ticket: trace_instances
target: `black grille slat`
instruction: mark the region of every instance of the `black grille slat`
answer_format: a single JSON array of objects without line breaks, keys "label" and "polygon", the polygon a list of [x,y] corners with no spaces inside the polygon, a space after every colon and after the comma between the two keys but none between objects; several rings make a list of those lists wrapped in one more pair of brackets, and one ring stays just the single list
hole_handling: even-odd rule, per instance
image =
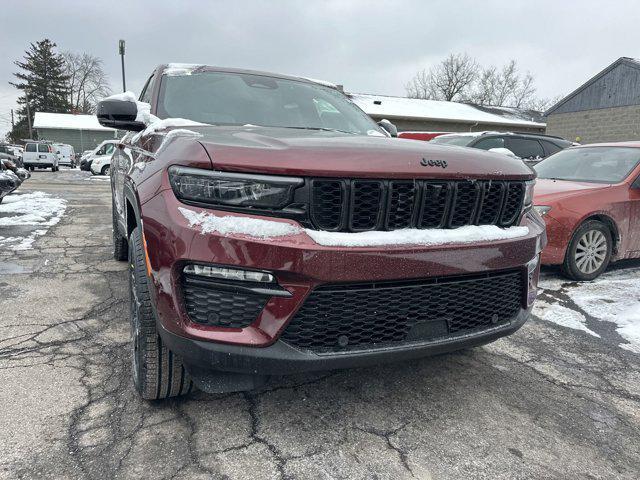
[{"label": "black grille slat", "polygon": [[387,213],[386,227],[392,230],[406,228],[411,228],[414,224],[414,219],[416,207],[416,196],[418,192],[416,182],[391,182],[389,188],[389,201]]},{"label": "black grille slat", "polygon": [[378,225],[381,212],[382,202],[381,202],[383,190],[381,182],[373,181],[355,181],[352,183],[351,196],[351,204],[349,220],[349,225],[353,231],[373,230]]},{"label": "black grille slat", "polygon": [[478,199],[479,190],[477,182],[464,181],[455,183],[455,195],[452,208],[450,220],[450,227],[455,228],[472,224],[473,222],[473,217]]},{"label": "black grille slat", "polygon": [[311,179],[311,192],[310,219],[314,229],[335,231],[352,231],[393,230],[405,228],[456,228],[468,225],[497,225],[505,227],[514,225],[522,212],[525,183],[521,181],[507,181],[457,180],[446,181],[434,180],[415,180]]},{"label": "black grille slat", "polygon": [[419,228],[438,228],[444,225],[445,216],[447,213],[447,206],[451,197],[451,191],[448,183],[444,182],[438,183],[434,182],[424,183],[423,191],[421,216],[417,226]]},{"label": "black grille slat", "polygon": [[486,182],[483,187],[484,194],[480,211],[478,222],[481,225],[489,225],[497,223],[498,217],[500,214],[503,199],[504,185],[502,182]]},{"label": "black grille slat", "polygon": [[365,349],[395,345],[413,341],[423,341],[473,332],[508,323],[520,311],[525,287],[522,272],[515,271],[495,275],[449,281],[445,278],[427,283],[411,283],[387,286],[383,284],[370,285],[321,287],[313,291],[286,328],[281,337],[284,341],[296,347],[319,352]]},{"label": "black grille slat", "polygon": [[327,230],[336,230],[340,228],[342,224],[344,203],[346,202],[344,183],[338,180],[314,180],[312,184],[311,215],[313,221],[320,229]]},{"label": "black grille slat", "polygon": [[245,328],[255,321],[265,305],[269,297],[261,295],[254,295],[237,292],[233,292],[189,284],[188,282],[183,282],[182,288],[185,308],[191,321],[204,325],[231,328]]},{"label": "black grille slat", "polygon": [[505,199],[502,212],[500,219],[500,226],[511,226],[519,217],[523,204],[525,189],[524,183],[520,182],[509,182],[506,189]]}]

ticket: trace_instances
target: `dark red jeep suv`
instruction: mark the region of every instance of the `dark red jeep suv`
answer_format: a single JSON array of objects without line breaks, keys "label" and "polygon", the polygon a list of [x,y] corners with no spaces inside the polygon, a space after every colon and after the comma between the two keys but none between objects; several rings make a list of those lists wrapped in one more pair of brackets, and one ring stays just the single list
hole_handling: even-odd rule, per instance
[{"label": "dark red jeep suv", "polygon": [[390,123],[376,124],[335,87],[306,79],[259,72],[190,65],[162,65],[150,77],[138,101],[130,92],[111,97],[100,103],[97,116],[103,125],[129,131],[114,153],[111,168],[115,257],[129,260],[134,384],[145,399],[158,399],[187,393],[194,384],[208,393],[254,389],[272,375],[361,366],[420,357],[483,344],[516,331],[526,321],[536,295],[540,253],[546,242],[544,223],[531,206],[534,173],[522,163],[499,154],[394,138]]}]

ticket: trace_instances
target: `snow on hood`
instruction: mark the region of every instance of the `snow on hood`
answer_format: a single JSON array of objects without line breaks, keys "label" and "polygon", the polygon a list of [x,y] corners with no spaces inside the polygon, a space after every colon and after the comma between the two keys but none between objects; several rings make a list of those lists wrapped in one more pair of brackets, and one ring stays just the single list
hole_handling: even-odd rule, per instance
[{"label": "snow on hood", "polygon": [[266,220],[248,217],[226,215],[220,216],[205,212],[198,212],[182,207],[178,208],[191,227],[199,227],[202,234],[215,232],[225,235],[240,234],[261,239],[296,235],[304,232],[320,246],[358,247],[420,245],[424,246],[496,241],[523,237],[529,233],[528,227],[512,227],[504,229],[496,226],[467,226],[449,230],[441,229],[406,229],[391,231],[351,232],[332,232],[304,229],[288,222]]},{"label": "snow on hood", "polygon": [[[206,125],[205,124],[182,118],[169,118],[160,120],[155,117],[148,125],[146,129],[136,134],[132,139],[134,143],[141,138],[162,130],[175,127],[198,126]],[[166,133],[163,145],[168,139],[179,136],[185,136],[198,137],[203,136],[199,133],[184,129],[176,129]]]}]

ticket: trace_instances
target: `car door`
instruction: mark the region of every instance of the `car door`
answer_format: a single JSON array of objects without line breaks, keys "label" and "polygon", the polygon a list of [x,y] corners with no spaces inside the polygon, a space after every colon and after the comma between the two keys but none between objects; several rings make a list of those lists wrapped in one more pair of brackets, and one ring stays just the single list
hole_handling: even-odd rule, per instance
[{"label": "car door", "polygon": [[629,188],[629,210],[630,214],[629,223],[629,231],[628,235],[629,241],[629,249],[634,257],[640,257],[640,168],[636,168],[636,171],[631,175],[635,175],[634,179]]}]

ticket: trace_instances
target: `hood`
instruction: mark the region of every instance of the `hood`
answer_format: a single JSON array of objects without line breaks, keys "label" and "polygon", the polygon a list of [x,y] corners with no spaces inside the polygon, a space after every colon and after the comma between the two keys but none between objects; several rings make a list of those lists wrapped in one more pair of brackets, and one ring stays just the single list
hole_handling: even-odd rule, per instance
[{"label": "hood", "polygon": [[522,162],[502,155],[464,147],[441,146],[422,141],[374,136],[362,136],[329,131],[321,131],[272,127],[252,127],[192,126],[188,128],[203,135],[196,139],[204,146],[212,161],[214,168],[228,171],[307,176],[385,178],[436,178],[459,179],[464,178],[505,179],[529,179],[534,177],[533,172]]},{"label": "hood", "polygon": [[538,178],[534,190],[534,204],[543,205],[547,205],[550,203],[567,198],[585,194],[590,194],[597,191],[610,188],[609,184],[583,182],[559,180],[543,179]]}]

